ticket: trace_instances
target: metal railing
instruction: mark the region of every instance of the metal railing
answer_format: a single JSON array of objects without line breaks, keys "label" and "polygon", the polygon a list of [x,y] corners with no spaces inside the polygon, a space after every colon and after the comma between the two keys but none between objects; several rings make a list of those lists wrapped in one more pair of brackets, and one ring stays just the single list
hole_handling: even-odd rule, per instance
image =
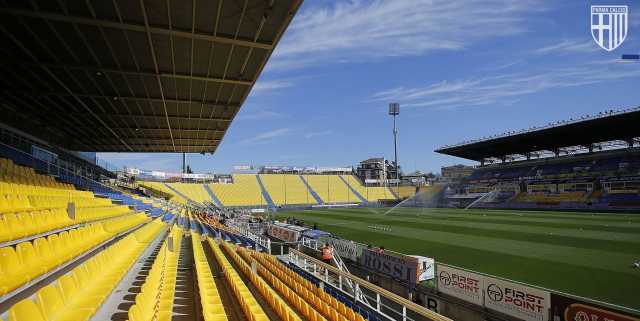
[{"label": "metal railing", "polygon": [[250,239],[256,243],[258,245],[262,246],[265,250],[267,253],[271,253],[271,241],[269,238],[257,235],[252,232],[248,227],[244,226],[238,226],[236,227],[240,235],[244,236]]},{"label": "metal railing", "polygon": [[[294,249],[290,249],[288,255],[289,261],[304,270],[310,273],[325,283],[353,297],[356,302],[368,308],[389,320],[400,321],[416,321],[421,320],[444,321],[452,321],[452,320],[384,289],[320,261],[312,257]],[[355,289],[363,292],[369,300],[365,302],[361,300],[353,293],[346,283],[347,280],[354,284]]]},{"label": "metal railing", "polygon": [[[321,251],[320,245],[317,240],[309,238],[303,237],[301,243],[303,246],[307,247],[316,251]],[[340,270],[347,273],[351,274],[348,268],[344,262],[339,254],[334,251],[332,257],[333,261]],[[348,279],[346,281],[348,286],[350,287],[357,297],[357,300],[364,302],[368,304],[366,296],[358,288],[354,287],[353,283]]]},{"label": "metal railing", "polygon": [[44,160],[36,158],[32,155],[14,147],[1,142],[0,143],[0,156],[11,160],[16,164],[22,166],[30,167],[39,172],[58,178],[58,180],[62,181],[81,187],[89,189],[96,188],[100,188],[106,191],[114,191],[113,187],[102,183],[84,175],[81,171],[72,170]]}]

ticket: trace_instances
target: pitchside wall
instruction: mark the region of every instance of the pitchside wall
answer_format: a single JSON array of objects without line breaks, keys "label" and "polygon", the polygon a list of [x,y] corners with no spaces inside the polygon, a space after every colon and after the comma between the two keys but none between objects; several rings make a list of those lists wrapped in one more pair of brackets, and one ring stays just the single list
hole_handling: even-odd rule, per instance
[{"label": "pitchside wall", "polygon": [[[401,296],[408,298],[432,310],[455,320],[474,321],[491,320],[558,321],[605,321],[640,321],[640,318],[613,306],[604,306],[594,301],[516,282],[440,263],[436,263],[435,287],[417,285],[411,279],[389,273],[393,270],[402,270],[402,255],[394,256],[394,260],[365,265],[358,259],[364,257],[363,252],[368,251],[363,244],[337,239],[335,243],[328,240],[321,241],[332,243],[349,268],[350,272]],[[313,255],[313,250],[306,248],[302,249]],[[379,260],[385,260],[381,255]]]}]

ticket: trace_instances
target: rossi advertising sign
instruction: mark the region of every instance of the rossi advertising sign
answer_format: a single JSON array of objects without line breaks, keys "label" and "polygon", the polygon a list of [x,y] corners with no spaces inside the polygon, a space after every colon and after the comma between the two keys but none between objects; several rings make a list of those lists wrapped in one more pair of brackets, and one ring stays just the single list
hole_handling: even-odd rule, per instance
[{"label": "rossi advertising sign", "polygon": [[296,242],[300,236],[300,233],[283,227],[281,227],[274,225],[270,225],[268,229],[268,235],[276,238],[283,241],[288,242]]},{"label": "rossi advertising sign", "polygon": [[556,294],[551,294],[551,302],[553,314],[553,321],[640,321],[640,317],[636,316],[635,317],[627,313],[613,309],[604,307],[576,299],[571,298]]},{"label": "rossi advertising sign", "polygon": [[485,307],[527,321],[547,321],[551,304],[550,293],[542,290],[515,283],[488,277],[485,277],[484,284],[485,300]]},{"label": "rossi advertising sign", "polygon": [[437,264],[436,268],[437,274],[437,286],[439,291],[454,297],[482,306],[483,304],[483,297],[484,277],[480,275],[440,264]]},{"label": "rossi advertising sign", "polygon": [[412,257],[403,257],[380,253],[370,250],[364,248],[360,261],[362,265],[369,269],[389,276],[395,279],[405,281],[411,284],[415,284],[417,279],[418,267],[418,261]]}]

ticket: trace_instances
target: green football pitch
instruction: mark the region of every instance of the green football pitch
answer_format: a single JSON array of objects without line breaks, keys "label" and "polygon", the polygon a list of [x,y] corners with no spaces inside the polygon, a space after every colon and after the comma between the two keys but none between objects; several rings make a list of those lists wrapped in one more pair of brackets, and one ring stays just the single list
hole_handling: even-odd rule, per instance
[{"label": "green football pitch", "polygon": [[[387,209],[360,208],[279,212],[277,217],[281,219],[290,216],[304,221],[305,225],[317,224],[319,229],[330,232],[340,237],[408,254],[432,257],[439,262],[446,263],[489,274],[635,309],[640,309],[640,269],[632,268],[632,263],[640,260],[640,215],[627,214],[523,211],[396,208],[386,215]],[[370,228],[373,225],[391,227],[388,231]]]}]

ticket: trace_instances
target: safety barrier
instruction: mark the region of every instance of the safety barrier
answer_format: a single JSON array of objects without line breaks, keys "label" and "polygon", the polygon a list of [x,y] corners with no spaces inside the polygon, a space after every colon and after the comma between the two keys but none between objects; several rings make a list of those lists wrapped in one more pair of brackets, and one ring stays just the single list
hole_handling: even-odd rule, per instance
[{"label": "safety barrier", "polygon": [[[432,320],[437,321],[450,321],[450,319],[445,317],[384,289],[320,261],[312,257],[294,249],[290,249],[288,256],[289,261],[303,270],[310,273],[315,277],[327,284],[343,292],[351,295],[357,303],[361,304],[371,309],[381,315],[391,320],[402,321]],[[356,291],[362,290],[368,301],[364,302],[358,299],[347,284],[346,280],[354,284]]]}]

